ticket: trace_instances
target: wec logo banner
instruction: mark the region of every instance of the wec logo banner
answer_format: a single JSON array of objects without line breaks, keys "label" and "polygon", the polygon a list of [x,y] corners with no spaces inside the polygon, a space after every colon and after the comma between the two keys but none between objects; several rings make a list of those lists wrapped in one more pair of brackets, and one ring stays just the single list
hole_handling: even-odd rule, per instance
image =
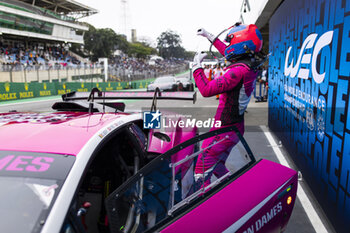
[{"label": "wec logo banner", "polygon": [[[317,70],[316,67],[317,62],[317,58],[321,50],[332,42],[333,35],[333,31],[328,31],[321,36],[315,44],[316,39],[318,34],[314,33],[309,35],[304,41],[300,50],[298,58],[294,66],[294,59],[293,57],[290,64],[288,64],[289,57],[292,49],[292,46],[289,47],[285,58],[284,75],[292,78],[296,77],[303,79],[308,79],[310,70],[306,68],[299,68],[301,64],[311,64],[311,68],[312,76],[315,82],[319,84],[323,81],[325,77],[325,73],[320,74]],[[312,53],[306,53],[305,50],[314,48],[313,49]]]}]

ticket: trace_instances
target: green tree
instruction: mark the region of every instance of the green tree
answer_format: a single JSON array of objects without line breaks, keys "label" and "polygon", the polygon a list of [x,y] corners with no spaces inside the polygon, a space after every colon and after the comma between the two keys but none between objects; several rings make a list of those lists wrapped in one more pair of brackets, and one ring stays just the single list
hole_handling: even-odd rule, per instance
[{"label": "green tree", "polygon": [[192,51],[185,51],[184,55],[184,59],[189,60],[193,60],[194,57],[196,52]]},{"label": "green tree", "polygon": [[173,57],[178,58],[184,58],[185,54],[185,50],[181,45],[182,41],[180,35],[179,35],[174,32],[170,30],[167,31],[162,33],[161,34],[157,39],[157,48],[159,52],[159,55],[165,58],[169,58]]},{"label": "green tree", "polygon": [[147,56],[151,55],[156,53],[155,49],[141,43],[137,42],[135,43],[133,43],[129,44],[128,54],[129,56],[133,56],[139,58],[147,58]]},{"label": "green tree", "polygon": [[110,58],[115,50],[118,49],[122,50],[123,52],[127,52],[129,45],[125,38],[121,35],[116,34],[113,30],[109,28],[97,29],[90,25],[89,26],[89,30],[85,33],[84,38],[85,48],[89,53],[91,57],[92,61],[97,61],[101,57],[105,57]]},{"label": "green tree", "polygon": [[127,52],[129,48],[129,42],[127,41],[125,36],[123,35],[117,34],[116,37],[116,47],[117,49],[123,51],[121,52],[127,53]]}]

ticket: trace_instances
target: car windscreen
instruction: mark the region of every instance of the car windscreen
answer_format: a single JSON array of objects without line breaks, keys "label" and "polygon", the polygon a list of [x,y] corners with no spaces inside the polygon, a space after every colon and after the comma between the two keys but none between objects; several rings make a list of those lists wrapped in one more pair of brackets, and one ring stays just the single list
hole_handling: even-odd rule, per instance
[{"label": "car windscreen", "polygon": [[[107,199],[106,204],[109,220],[114,223],[111,226],[111,232],[151,232],[158,231],[160,226],[165,226],[163,225],[192,208],[210,192],[213,193],[223,188],[239,176],[255,163],[255,159],[250,150],[247,144],[236,128],[234,126],[214,131],[198,136],[183,143],[175,147],[164,154],[158,157],[142,169],[134,176],[110,195]],[[207,165],[204,164],[205,158],[211,153],[216,153],[217,157],[217,161],[205,172],[200,171]],[[195,173],[202,173],[204,176],[198,177]]]},{"label": "car windscreen", "polygon": [[174,78],[170,77],[168,78],[159,78],[154,81],[154,83],[170,83],[174,82]]},{"label": "car windscreen", "polygon": [[2,232],[39,232],[44,224],[51,208],[76,158],[70,155],[62,155],[42,153],[28,152],[0,151],[0,224]]}]

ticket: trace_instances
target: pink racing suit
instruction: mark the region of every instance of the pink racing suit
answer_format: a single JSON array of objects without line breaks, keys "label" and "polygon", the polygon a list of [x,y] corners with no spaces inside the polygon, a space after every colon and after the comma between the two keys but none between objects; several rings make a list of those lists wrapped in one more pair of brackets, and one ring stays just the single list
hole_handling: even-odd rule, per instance
[{"label": "pink racing suit", "polygon": [[[223,75],[218,77],[211,81],[207,79],[202,68],[195,70],[193,74],[194,79],[201,94],[205,97],[209,97],[220,94],[219,105],[216,112],[215,120],[221,120],[221,127],[225,127],[235,125],[243,136],[244,132],[244,113],[250,100],[251,95],[255,87],[255,83],[257,76],[257,72],[253,71],[249,66],[243,63],[236,63],[227,67]],[[205,181],[206,185],[210,183],[210,177],[213,172],[215,176],[219,177],[228,172],[224,164],[233,146],[239,142],[239,139],[234,132],[229,132],[209,138],[203,141],[202,148],[206,148],[214,142],[223,141],[203,151],[199,156],[196,164],[195,171],[196,176],[201,174]],[[224,55],[225,44],[218,39],[216,39],[213,44],[217,48],[220,53]],[[209,130],[211,131],[218,129],[214,127]]]}]

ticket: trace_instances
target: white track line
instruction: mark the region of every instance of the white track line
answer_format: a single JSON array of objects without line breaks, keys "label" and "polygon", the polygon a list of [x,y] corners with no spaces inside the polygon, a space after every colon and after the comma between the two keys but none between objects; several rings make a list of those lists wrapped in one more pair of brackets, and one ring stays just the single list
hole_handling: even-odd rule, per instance
[{"label": "white track line", "polygon": [[63,98],[59,97],[57,98],[47,99],[43,100],[29,101],[20,102],[14,103],[4,104],[0,104],[0,108],[3,107],[14,105],[19,105],[26,104],[37,103],[42,102],[55,101]]},{"label": "white track line", "polygon": [[[317,213],[311,203],[309,199],[301,185],[298,186],[297,195],[309,219],[314,228],[317,233],[326,233],[328,232],[325,227],[322,221],[319,217]],[[267,127],[263,125],[260,126],[260,127],[264,133],[270,144],[278,159],[280,163],[281,164],[287,167],[291,167],[287,161],[283,155],[278,145],[273,138]]]}]

